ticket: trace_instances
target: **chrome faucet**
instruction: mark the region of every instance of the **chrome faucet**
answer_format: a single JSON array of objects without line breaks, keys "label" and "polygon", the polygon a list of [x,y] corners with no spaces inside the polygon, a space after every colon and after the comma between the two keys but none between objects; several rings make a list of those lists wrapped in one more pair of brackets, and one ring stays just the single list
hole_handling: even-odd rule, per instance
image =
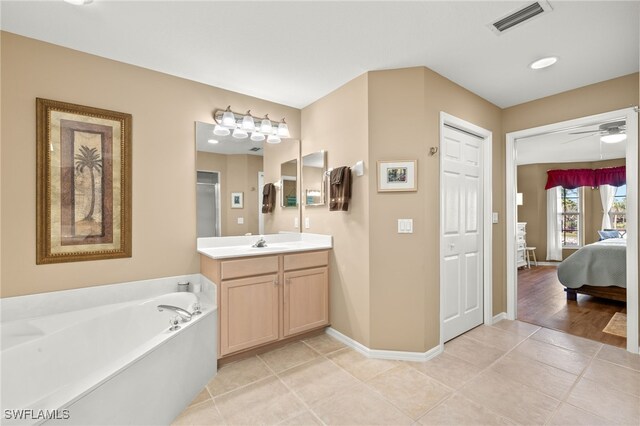
[{"label": "chrome faucet", "polygon": [[179,315],[182,319],[182,322],[187,322],[191,320],[192,318],[192,314],[182,308],[170,305],[158,305],[157,307],[159,311],[168,310],[172,311]]},{"label": "chrome faucet", "polygon": [[256,243],[252,245],[252,247],[257,248],[262,248],[267,247],[267,243],[266,240],[262,237],[260,237],[260,238]]}]

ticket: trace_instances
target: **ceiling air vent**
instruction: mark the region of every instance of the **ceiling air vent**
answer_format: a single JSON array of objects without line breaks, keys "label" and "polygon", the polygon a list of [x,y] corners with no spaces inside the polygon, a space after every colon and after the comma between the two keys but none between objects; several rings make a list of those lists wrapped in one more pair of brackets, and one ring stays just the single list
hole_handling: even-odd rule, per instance
[{"label": "ceiling air vent", "polygon": [[547,1],[543,0],[530,4],[507,15],[490,24],[489,25],[490,29],[495,33],[499,35],[506,31],[515,27],[545,13],[551,12],[552,8]]},{"label": "ceiling air vent", "polygon": [[261,148],[257,147],[253,147],[249,149],[249,151],[256,152],[261,150]]}]

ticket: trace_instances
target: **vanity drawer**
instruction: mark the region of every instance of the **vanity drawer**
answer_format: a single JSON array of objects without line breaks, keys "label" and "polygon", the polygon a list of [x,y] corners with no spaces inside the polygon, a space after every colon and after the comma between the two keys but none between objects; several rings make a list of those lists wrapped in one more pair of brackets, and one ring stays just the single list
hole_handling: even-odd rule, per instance
[{"label": "vanity drawer", "polygon": [[284,271],[309,268],[328,265],[328,251],[320,251],[318,252],[312,252],[284,255]]},{"label": "vanity drawer", "polygon": [[247,259],[229,260],[223,261],[221,265],[221,279],[227,279],[250,276],[260,275],[278,272],[278,256],[266,256]]}]

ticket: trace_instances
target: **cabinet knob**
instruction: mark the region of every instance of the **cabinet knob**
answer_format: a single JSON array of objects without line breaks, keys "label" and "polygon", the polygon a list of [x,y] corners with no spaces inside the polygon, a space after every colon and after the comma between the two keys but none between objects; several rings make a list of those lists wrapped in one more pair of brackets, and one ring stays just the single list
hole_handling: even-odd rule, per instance
[{"label": "cabinet knob", "polygon": [[274,285],[278,285],[279,283],[279,279],[276,277],[274,280]]}]

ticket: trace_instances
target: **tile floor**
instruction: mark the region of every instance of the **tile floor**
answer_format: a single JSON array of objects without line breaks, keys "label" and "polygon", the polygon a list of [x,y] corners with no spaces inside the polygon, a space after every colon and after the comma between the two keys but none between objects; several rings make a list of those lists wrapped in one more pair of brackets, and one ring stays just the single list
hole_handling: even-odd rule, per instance
[{"label": "tile floor", "polygon": [[427,362],[408,362],[368,359],[325,334],[223,366],[187,409],[174,421],[173,425],[252,425],[257,424],[306,425],[471,425],[516,424],[539,425],[640,425],[640,358],[621,349],[522,322],[504,320],[492,326],[481,326],[447,343],[443,354]]}]

